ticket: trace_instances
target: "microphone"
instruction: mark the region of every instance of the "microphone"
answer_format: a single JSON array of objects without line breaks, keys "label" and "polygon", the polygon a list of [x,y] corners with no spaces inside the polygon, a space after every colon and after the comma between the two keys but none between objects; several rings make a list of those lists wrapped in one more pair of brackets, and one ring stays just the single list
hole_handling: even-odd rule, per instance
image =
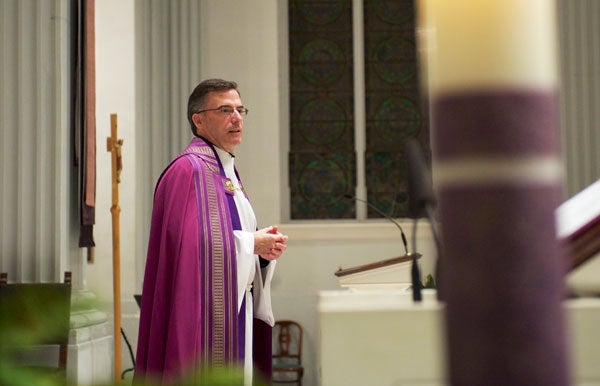
[{"label": "microphone", "polygon": [[[427,217],[432,228],[436,245],[438,252],[438,258],[436,262],[436,277],[439,288],[440,270],[440,258],[441,251],[439,238],[433,212],[435,201],[429,170],[419,144],[414,138],[405,143],[405,151],[408,167],[407,180],[408,184],[409,210],[411,216],[414,220],[413,225],[413,248],[416,248],[416,228],[417,222],[420,217]],[[420,282],[420,271],[417,262],[413,258],[413,263],[411,271],[413,286],[413,301],[422,301]],[[438,288],[438,299],[440,296],[440,292]]]},{"label": "microphone", "polygon": [[435,205],[435,200],[432,188],[429,171],[424,157],[419,144],[414,138],[405,144],[405,151],[408,167],[407,176],[409,211],[412,218],[426,217],[428,215],[427,210]]},{"label": "microphone", "polygon": [[344,194],[344,198],[355,200],[364,203],[374,210],[379,214],[391,222],[396,225],[396,226],[400,231],[405,252],[406,255],[409,255],[407,244],[407,240],[404,232],[402,228],[399,223],[390,216],[379,209],[374,205],[366,200],[353,196],[349,194]]}]

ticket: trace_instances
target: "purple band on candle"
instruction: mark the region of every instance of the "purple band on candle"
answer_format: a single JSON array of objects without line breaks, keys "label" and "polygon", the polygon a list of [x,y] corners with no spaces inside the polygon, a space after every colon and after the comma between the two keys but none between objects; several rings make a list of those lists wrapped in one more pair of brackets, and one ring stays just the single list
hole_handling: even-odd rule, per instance
[{"label": "purple band on candle", "polygon": [[566,367],[555,365],[568,363],[566,356],[564,317],[560,305],[564,295],[562,282],[564,273],[563,254],[555,236],[553,213],[560,196],[560,185],[525,186],[501,186],[446,188],[441,192],[440,209],[445,260],[443,281],[447,310],[448,343],[452,384],[463,385],[480,384],[483,379],[495,385],[568,385]]},{"label": "purple band on candle", "polygon": [[545,155],[556,153],[559,145],[557,106],[556,94],[550,92],[518,91],[499,91],[483,93],[457,94],[435,98],[433,104],[433,124],[436,129],[434,142],[436,156],[441,161],[447,158],[476,156]]},{"label": "purple band on candle", "polygon": [[[523,91],[517,89],[441,96],[433,99],[434,156],[440,166],[454,165],[451,174],[439,188],[438,193],[443,251],[440,288],[446,301],[447,333],[450,383],[458,385],[484,384],[503,385],[563,385],[569,383],[564,314],[561,305],[565,293],[563,279],[566,269],[563,251],[556,238],[554,212],[561,199],[561,182],[559,178],[537,178],[538,169],[525,169],[531,176],[515,173],[519,178],[507,178],[499,160],[558,159],[559,145],[557,94],[550,92]],[[474,176],[470,174],[456,182],[456,165],[489,160],[491,178],[482,178],[487,172],[480,167]]]}]

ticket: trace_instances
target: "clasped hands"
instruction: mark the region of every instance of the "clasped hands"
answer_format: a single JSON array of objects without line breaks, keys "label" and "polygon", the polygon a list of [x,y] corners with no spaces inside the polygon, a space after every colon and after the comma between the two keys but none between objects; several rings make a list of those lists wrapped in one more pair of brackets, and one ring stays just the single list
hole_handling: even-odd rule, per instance
[{"label": "clasped hands", "polygon": [[263,258],[270,261],[278,259],[280,257],[287,247],[286,243],[289,237],[278,232],[277,226],[270,226],[254,232],[254,253],[259,255]]}]

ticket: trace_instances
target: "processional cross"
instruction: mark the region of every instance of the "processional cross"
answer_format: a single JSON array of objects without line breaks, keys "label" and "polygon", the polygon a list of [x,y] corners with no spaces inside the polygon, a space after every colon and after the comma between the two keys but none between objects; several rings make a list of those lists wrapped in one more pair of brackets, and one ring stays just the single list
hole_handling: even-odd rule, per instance
[{"label": "processional cross", "polygon": [[112,205],[110,210],[112,217],[113,258],[113,289],[114,311],[114,374],[115,384],[120,385],[121,366],[121,341],[120,337],[121,323],[120,284],[120,230],[119,219],[120,209],[119,204],[118,185],[120,182],[120,175],[122,168],[121,148],[123,143],[123,139],[118,139],[117,132],[117,114],[111,114],[111,136],[107,138],[107,151],[111,152],[112,186]]}]

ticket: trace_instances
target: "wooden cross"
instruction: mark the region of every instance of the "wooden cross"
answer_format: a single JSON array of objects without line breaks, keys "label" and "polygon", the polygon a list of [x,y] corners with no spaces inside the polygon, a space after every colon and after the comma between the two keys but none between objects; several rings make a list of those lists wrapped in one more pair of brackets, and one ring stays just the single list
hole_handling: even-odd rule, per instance
[{"label": "wooden cross", "polygon": [[121,148],[124,140],[117,138],[117,114],[111,114],[111,136],[107,138],[107,151],[111,152],[112,180],[112,205],[110,210],[112,217],[113,257],[113,289],[114,311],[114,372],[115,385],[120,385],[121,367],[121,315],[120,292],[120,233],[119,216],[120,212],[118,190],[118,185],[120,182],[120,175],[122,168]]}]

